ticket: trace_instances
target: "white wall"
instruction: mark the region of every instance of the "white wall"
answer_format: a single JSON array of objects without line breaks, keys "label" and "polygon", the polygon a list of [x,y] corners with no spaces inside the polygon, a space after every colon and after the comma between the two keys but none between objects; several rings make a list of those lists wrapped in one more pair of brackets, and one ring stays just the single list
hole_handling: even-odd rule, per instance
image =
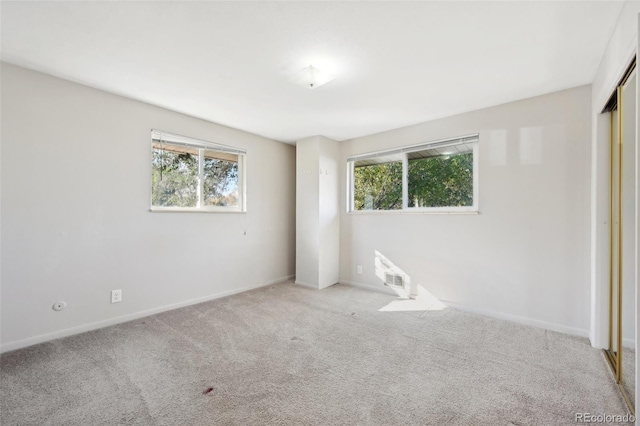
[{"label": "white wall", "polygon": [[296,279],[296,283],[311,287],[318,287],[319,272],[320,240],[319,206],[320,200],[318,193],[319,189],[319,174],[318,170],[319,146],[318,135],[296,142]]},{"label": "white wall", "polygon": [[[165,309],[286,279],[294,274],[295,147],[7,64],[1,64],[2,140],[1,342],[3,351],[106,325]],[[150,213],[150,129],[154,128],[247,149],[247,214]],[[123,289],[123,303],[109,304],[110,289]],[[66,311],[54,312],[51,305],[60,299],[69,303]]]},{"label": "white wall", "polygon": [[[375,276],[374,264],[377,251],[410,276],[412,282],[422,286],[438,298],[458,307],[575,334],[586,335],[589,327],[589,192],[591,119],[590,112],[590,86],[584,86],[560,92],[391,131],[343,142],[341,153],[343,168],[341,183],[343,194],[346,188],[346,158],[351,155],[479,132],[479,214],[348,214],[344,204],[341,219],[341,281],[382,288],[382,281]],[[363,275],[357,274],[357,265],[363,265]]]},{"label": "white wall", "polygon": [[339,219],[340,215],[339,182],[339,167],[340,147],[336,141],[320,136],[319,141],[319,193],[320,203],[319,207],[320,257],[319,281],[321,289],[338,283],[339,279],[340,246],[339,242],[340,236]]},{"label": "white wall", "polygon": [[635,349],[636,317],[636,293],[635,266],[636,253],[635,249],[636,241],[636,200],[637,196],[636,179],[636,128],[637,112],[636,108],[637,96],[636,86],[638,77],[634,74],[627,82],[623,88],[622,103],[623,124],[622,147],[622,207],[621,211],[622,227],[622,251],[621,255],[622,263],[622,329],[623,345]]}]

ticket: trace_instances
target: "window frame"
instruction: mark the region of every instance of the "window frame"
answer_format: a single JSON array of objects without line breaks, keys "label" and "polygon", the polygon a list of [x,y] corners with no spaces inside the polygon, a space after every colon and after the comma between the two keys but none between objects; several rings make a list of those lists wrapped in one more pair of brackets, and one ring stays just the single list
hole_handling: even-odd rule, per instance
[{"label": "window frame", "polygon": [[[234,147],[211,142],[191,137],[176,134],[156,129],[151,129],[151,137],[150,150],[151,156],[153,156],[154,142],[160,140],[172,145],[185,146],[198,149],[198,173],[197,202],[195,207],[161,206],[153,206],[153,185],[150,181],[149,188],[149,197],[150,207],[149,211],[154,212],[180,212],[203,213],[246,213],[246,150]],[[205,151],[214,151],[222,153],[238,155],[238,180],[237,184],[238,192],[238,206],[202,206],[202,197],[204,185],[204,165]],[[148,163],[151,168],[149,176],[153,173],[152,159]]]},{"label": "window frame", "polygon": [[[351,156],[347,158],[346,210],[348,214],[409,214],[413,213],[444,214],[479,214],[479,147],[480,137],[478,133],[458,137],[439,140],[419,144],[384,150],[374,151]],[[422,207],[408,207],[408,200],[408,166],[410,153],[429,149],[442,148],[466,144],[472,145],[473,163],[473,202],[471,206]],[[402,208],[393,210],[356,210],[354,205],[355,187],[355,180],[354,176],[355,162],[365,157],[372,157],[385,155],[389,156],[396,154],[401,155],[402,169]]]}]

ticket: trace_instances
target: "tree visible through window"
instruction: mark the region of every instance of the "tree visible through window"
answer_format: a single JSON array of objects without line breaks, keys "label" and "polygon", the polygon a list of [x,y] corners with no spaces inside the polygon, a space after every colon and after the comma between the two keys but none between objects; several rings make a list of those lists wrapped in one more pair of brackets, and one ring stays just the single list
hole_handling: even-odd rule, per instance
[{"label": "tree visible through window", "polygon": [[227,209],[240,210],[242,206],[241,169],[243,154],[219,150],[200,144],[195,141],[190,144],[184,141],[172,142],[171,137],[167,137],[168,141],[155,138],[152,141],[152,207],[212,210],[223,210]]},{"label": "tree visible through window", "polygon": [[433,209],[440,210],[475,209],[475,197],[477,181],[474,166],[474,153],[478,136],[468,137],[400,149],[395,151],[365,154],[348,160],[351,165],[352,199],[351,211],[374,210]]},{"label": "tree visible through window", "polygon": [[473,205],[473,152],[450,155],[443,155],[419,159],[408,159],[408,207],[460,207]]},{"label": "tree visible through window", "polygon": [[198,156],[192,153],[170,150],[168,146],[163,146],[159,144],[154,144],[152,151],[153,158],[152,163],[152,206],[177,207],[196,207],[197,203],[198,173]]},{"label": "tree visible through window", "polygon": [[238,155],[226,155],[228,159],[219,158],[222,154],[214,151],[204,150],[203,181],[203,202],[205,206],[239,206],[238,187]]},{"label": "tree visible through window", "polygon": [[392,162],[390,163],[356,166],[354,170],[354,206],[356,210],[396,210],[402,208],[402,162]]}]

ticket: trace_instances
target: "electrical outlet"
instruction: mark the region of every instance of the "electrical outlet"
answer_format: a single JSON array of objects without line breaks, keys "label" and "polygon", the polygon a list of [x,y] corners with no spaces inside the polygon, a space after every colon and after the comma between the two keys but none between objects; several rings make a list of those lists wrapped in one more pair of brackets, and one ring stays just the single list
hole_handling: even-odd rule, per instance
[{"label": "electrical outlet", "polygon": [[357,272],[358,274],[362,274],[363,272],[362,266],[360,265],[358,265],[357,268]]},{"label": "electrical outlet", "polygon": [[111,303],[118,303],[122,301],[122,290],[120,289],[116,290],[112,290],[111,293]]}]

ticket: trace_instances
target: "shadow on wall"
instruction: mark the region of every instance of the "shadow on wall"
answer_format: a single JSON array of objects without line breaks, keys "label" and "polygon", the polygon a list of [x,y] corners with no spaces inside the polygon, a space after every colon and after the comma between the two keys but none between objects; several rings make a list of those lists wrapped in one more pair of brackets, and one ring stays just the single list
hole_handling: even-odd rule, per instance
[{"label": "shadow on wall", "polygon": [[447,306],[422,286],[411,282],[410,276],[380,252],[375,249],[375,274],[385,285],[393,290],[398,295],[398,299],[394,300],[380,309],[379,312],[429,311],[444,310]]}]

